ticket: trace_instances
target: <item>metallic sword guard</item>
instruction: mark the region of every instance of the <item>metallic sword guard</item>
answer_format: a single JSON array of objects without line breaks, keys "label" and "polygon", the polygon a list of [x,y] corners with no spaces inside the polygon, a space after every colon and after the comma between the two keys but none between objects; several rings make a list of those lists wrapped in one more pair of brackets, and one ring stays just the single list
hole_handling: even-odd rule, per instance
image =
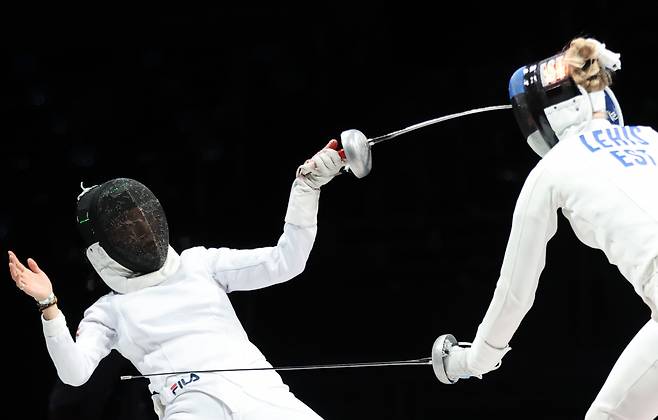
[{"label": "metallic sword guard", "polygon": [[347,166],[352,173],[358,178],[362,178],[369,174],[372,166],[372,161],[371,146],[367,138],[361,131],[355,129],[352,129],[341,132],[341,141],[345,154],[347,162]]},{"label": "metallic sword guard", "polygon": [[450,348],[458,344],[458,343],[454,336],[450,334],[444,334],[437,338],[433,344],[432,353],[432,366],[435,374],[439,380],[441,382],[445,384],[454,384],[456,381],[449,380],[446,370],[445,359],[448,355]]}]

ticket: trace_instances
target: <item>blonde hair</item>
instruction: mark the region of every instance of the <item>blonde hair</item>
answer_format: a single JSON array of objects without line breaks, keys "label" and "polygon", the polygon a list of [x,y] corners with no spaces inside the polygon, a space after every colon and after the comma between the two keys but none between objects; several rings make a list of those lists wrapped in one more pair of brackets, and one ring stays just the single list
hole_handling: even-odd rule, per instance
[{"label": "blonde hair", "polygon": [[592,41],[581,37],[573,39],[565,50],[565,61],[568,65],[568,73],[578,85],[582,87],[588,92],[600,91],[612,84],[611,72],[602,66],[598,60],[599,54],[597,48],[597,44]]}]

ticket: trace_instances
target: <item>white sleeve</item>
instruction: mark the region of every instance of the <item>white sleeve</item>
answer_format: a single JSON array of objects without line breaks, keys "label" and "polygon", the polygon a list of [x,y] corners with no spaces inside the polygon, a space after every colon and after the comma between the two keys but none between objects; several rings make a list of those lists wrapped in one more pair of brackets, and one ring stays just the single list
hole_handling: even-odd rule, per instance
[{"label": "white sleeve", "polygon": [[106,357],[113,347],[116,339],[115,331],[109,327],[109,304],[103,302],[104,298],[102,298],[86,311],[76,334],[76,340],[74,341],[67,326],[65,317],[61,311],[56,317],[50,320],[45,320],[42,316],[43,331],[48,351],[60,378],[64,383],[75,386],[80,386],[88,380],[102,358]]},{"label": "white sleeve", "polygon": [[227,292],[239,290],[253,290],[284,282],[300,274],[304,269],[314,243],[317,230],[317,214],[319,191],[311,188],[302,182],[296,179],[292,188],[287,210],[283,232],[278,241],[276,246],[244,250],[240,250],[225,248],[212,248],[207,250],[211,273],[214,279],[220,283]]},{"label": "white sleeve", "polygon": [[544,267],[547,243],[557,230],[557,194],[551,182],[551,178],[544,166],[538,165],[529,175],[525,182],[515,207],[511,230],[500,274],[491,303],[477,332],[469,357],[469,365],[476,370],[486,372],[494,368],[504,353],[512,336],[533,304],[540,275]]}]

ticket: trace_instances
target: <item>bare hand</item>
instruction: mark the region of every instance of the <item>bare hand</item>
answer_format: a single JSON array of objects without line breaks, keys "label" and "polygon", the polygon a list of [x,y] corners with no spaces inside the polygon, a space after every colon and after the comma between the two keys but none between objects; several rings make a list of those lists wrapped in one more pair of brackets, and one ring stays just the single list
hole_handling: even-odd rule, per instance
[{"label": "bare hand", "polygon": [[18,288],[28,295],[39,301],[47,299],[53,290],[51,282],[46,274],[40,269],[35,261],[31,258],[27,259],[28,268],[23,265],[12,251],[9,251],[9,268],[11,276]]}]

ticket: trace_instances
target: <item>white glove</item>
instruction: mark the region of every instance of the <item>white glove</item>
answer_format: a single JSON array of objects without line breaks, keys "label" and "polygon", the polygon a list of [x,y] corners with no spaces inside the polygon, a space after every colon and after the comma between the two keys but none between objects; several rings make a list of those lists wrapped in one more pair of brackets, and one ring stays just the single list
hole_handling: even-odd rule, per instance
[{"label": "white glove", "polygon": [[313,189],[319,189],[339,173],[341,168],[345,166],[346,162],[344,161],[336,150],[338,144],[337,140],[331,140],[325,147],[308,160],[302,165],[298,167],[296,176]]},{"label": "white glove", "polygon": [[453,382],[455,382],[460,379],[465,379],[474,376],[480,379],[483,377],[477,374],[469,369],[467,361],[469,352],[472,350],[456,345],[451,347],[449,352],[444,362],[446,369],[446,373],[449,379]]},{"label": "white glove", "polygon": [[451,347],[445,360],[446,374],[451,381],[455,382],[459,379],[464,379],[472,377],[476,377],[482,380],[482,375],[499,368],[503,357],[512,348],[508,346],[503,349],[497,349],[488,345],[485,341],[481,346],[471,347],[463,347],[456,345]]}]

